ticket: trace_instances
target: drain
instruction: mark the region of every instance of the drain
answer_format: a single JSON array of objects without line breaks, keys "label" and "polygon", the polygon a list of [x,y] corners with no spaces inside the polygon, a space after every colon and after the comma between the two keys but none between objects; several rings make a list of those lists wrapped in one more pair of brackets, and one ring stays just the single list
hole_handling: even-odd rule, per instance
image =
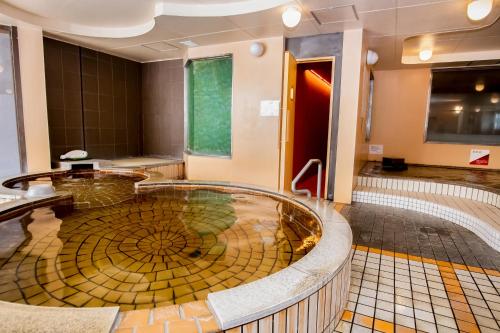
[{"label": "drain", "polygon": [[189,256],[191,258],[196,258],[200,257],[201,253],[202,252],[198,249],[196,249],[196,250],[190,253]]}]

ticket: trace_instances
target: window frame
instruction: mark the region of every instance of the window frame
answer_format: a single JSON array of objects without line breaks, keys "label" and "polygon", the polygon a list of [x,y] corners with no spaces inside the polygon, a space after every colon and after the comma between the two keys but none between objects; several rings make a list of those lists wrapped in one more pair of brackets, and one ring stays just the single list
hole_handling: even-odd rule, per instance
[{"label": "window frame", "polygon": [[500,146],[500,143],[476,143],[460,141],[450,142],[440,141],[436,141],[428,139],[428,131],[430,111],[430,105],[432,92],[433,70],[442,71],[458,69],[463,68],[477,68],[484,67],[482,68],[494,67],[498,67],[500,66],[484,65],[478,65],[474,66],[463,66],[443,67],[439,67],[431,68],[428,80],[429,82],[427,94],[426,109],[425,122],[423,132],[423,144],[433,144],[456,145],[479,146],[490,146],[495,147]]},{"label": "window frame", "polygon": [[[234,117],[234,55],[230,53],[223,54],[212,56],[188,58],[184,64],[184,153],[191,156],[209,157],[213,158],[228,159],[232,159],[233,155],[234,139],[233,127]],[[225,58],[230,58],[232,63],[231,74],[231,97],[230,120],[230,150],[228,155],[220,155],[196,152],[189,149],[189,129],[190,131],[189,116],[189,70],[188,66],[194,61],[207,60],[222,59]]]}]

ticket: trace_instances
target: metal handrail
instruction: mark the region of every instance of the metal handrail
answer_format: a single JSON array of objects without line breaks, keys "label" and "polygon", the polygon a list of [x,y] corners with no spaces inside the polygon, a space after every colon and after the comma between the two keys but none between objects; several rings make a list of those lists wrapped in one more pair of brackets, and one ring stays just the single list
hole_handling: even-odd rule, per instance
[{"label": "metal handrail", "polygon": [[302,193],[306,193],[308,198],[311,198],[311,191],[307,189],[297,189],[296,186],[298,182],[307,171],[312,164],[317,163],[318,165],[317,189],[317,199],[319,200],[321,196],[321,189],[322,167],[322,163],[320,159],[310,159],[302,169],[293,180],[292,183],[292,192],[297,194]]}]

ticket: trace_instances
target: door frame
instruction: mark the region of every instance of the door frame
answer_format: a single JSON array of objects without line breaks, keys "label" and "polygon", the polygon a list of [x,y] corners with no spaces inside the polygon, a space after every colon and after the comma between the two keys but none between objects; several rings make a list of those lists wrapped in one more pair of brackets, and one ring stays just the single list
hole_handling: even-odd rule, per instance
[{"label": "door frame", "polygon": [[305,58],[295,59],[290,50],[284,53],[282,104],[280,119],[280,144],[279,177],[278,182],[280,191],[290,191],[292,181],[293,177],[291,168],[293,167],[293,137],[295,110],[296,82],[297,76],[297,64],[321,62],[332,62],[330,101],[329,114],[327,151],[326,164],[324,167],[325,172],[324,187],[324,194],[323,199],[328,199],[329,194],[333,194],[333,189],[328,188],[330,173],[330,169],[332,134],[332,128],[334,101],[335,67],[336,56]]}]

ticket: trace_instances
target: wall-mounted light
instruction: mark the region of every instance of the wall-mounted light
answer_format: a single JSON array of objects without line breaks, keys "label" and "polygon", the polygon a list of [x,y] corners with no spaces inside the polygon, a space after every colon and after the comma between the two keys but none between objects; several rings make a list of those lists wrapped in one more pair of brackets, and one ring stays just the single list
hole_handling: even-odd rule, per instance
[{"label": "wall-mounted light", "polygon": [[264,44],[260,42],[253,42],[250,46],[250,52],[253,56],[258,57],[262,56],[264,54],[265,50]]},{"label": "wall-mounted light", "polygon": [[373,65],[377,63],[379,58],[378,54],[375,51],[369,50],[368,49],[366,59],[367,65]]},{"label": "wall-mounted light", "polygon": [[291,6],[286,9],[282,14],[282,20],[284,25],[288,28],[293,28],[297,26],[300,22],[301,18],[301,12],[297,7],[293,6]]},{"label": "wall-mounted light", "polygon": [[462,109],[463,111],[463,106],[461,105],[456,105],[454,108],[454,112],[457,114],[461,113]]},{"label": "wall-mounted light", "polygon": [[1,64],[0,67],[0,73],[4,72],[4,68]]},{"label": "wall-mounted light", "polygon": [[475,86],[475,90],[478,92],[480,92],[484,90],[485,86],[484,82],[482,81],[478,81]]},{"label": "wall-mounted light", "polygon": [[471,0],[467,6],[467,14],[468,18],[474,21],[478,21],[483,19],[489,15],[492,10],[493,6],[493,0]]},{"label": "wall-mounted light", "polygon": [[476,107],[475,110],[476,114],[477,113],[481,111],[480,107]]},{"label": "wall-mounted light", "polygon": [[432,49],[428,48],[426,48],[421,50],[420,49],[419,55],[419,59],[422,61],[427,61],[431,59],[432,57],[433,52]]}]

